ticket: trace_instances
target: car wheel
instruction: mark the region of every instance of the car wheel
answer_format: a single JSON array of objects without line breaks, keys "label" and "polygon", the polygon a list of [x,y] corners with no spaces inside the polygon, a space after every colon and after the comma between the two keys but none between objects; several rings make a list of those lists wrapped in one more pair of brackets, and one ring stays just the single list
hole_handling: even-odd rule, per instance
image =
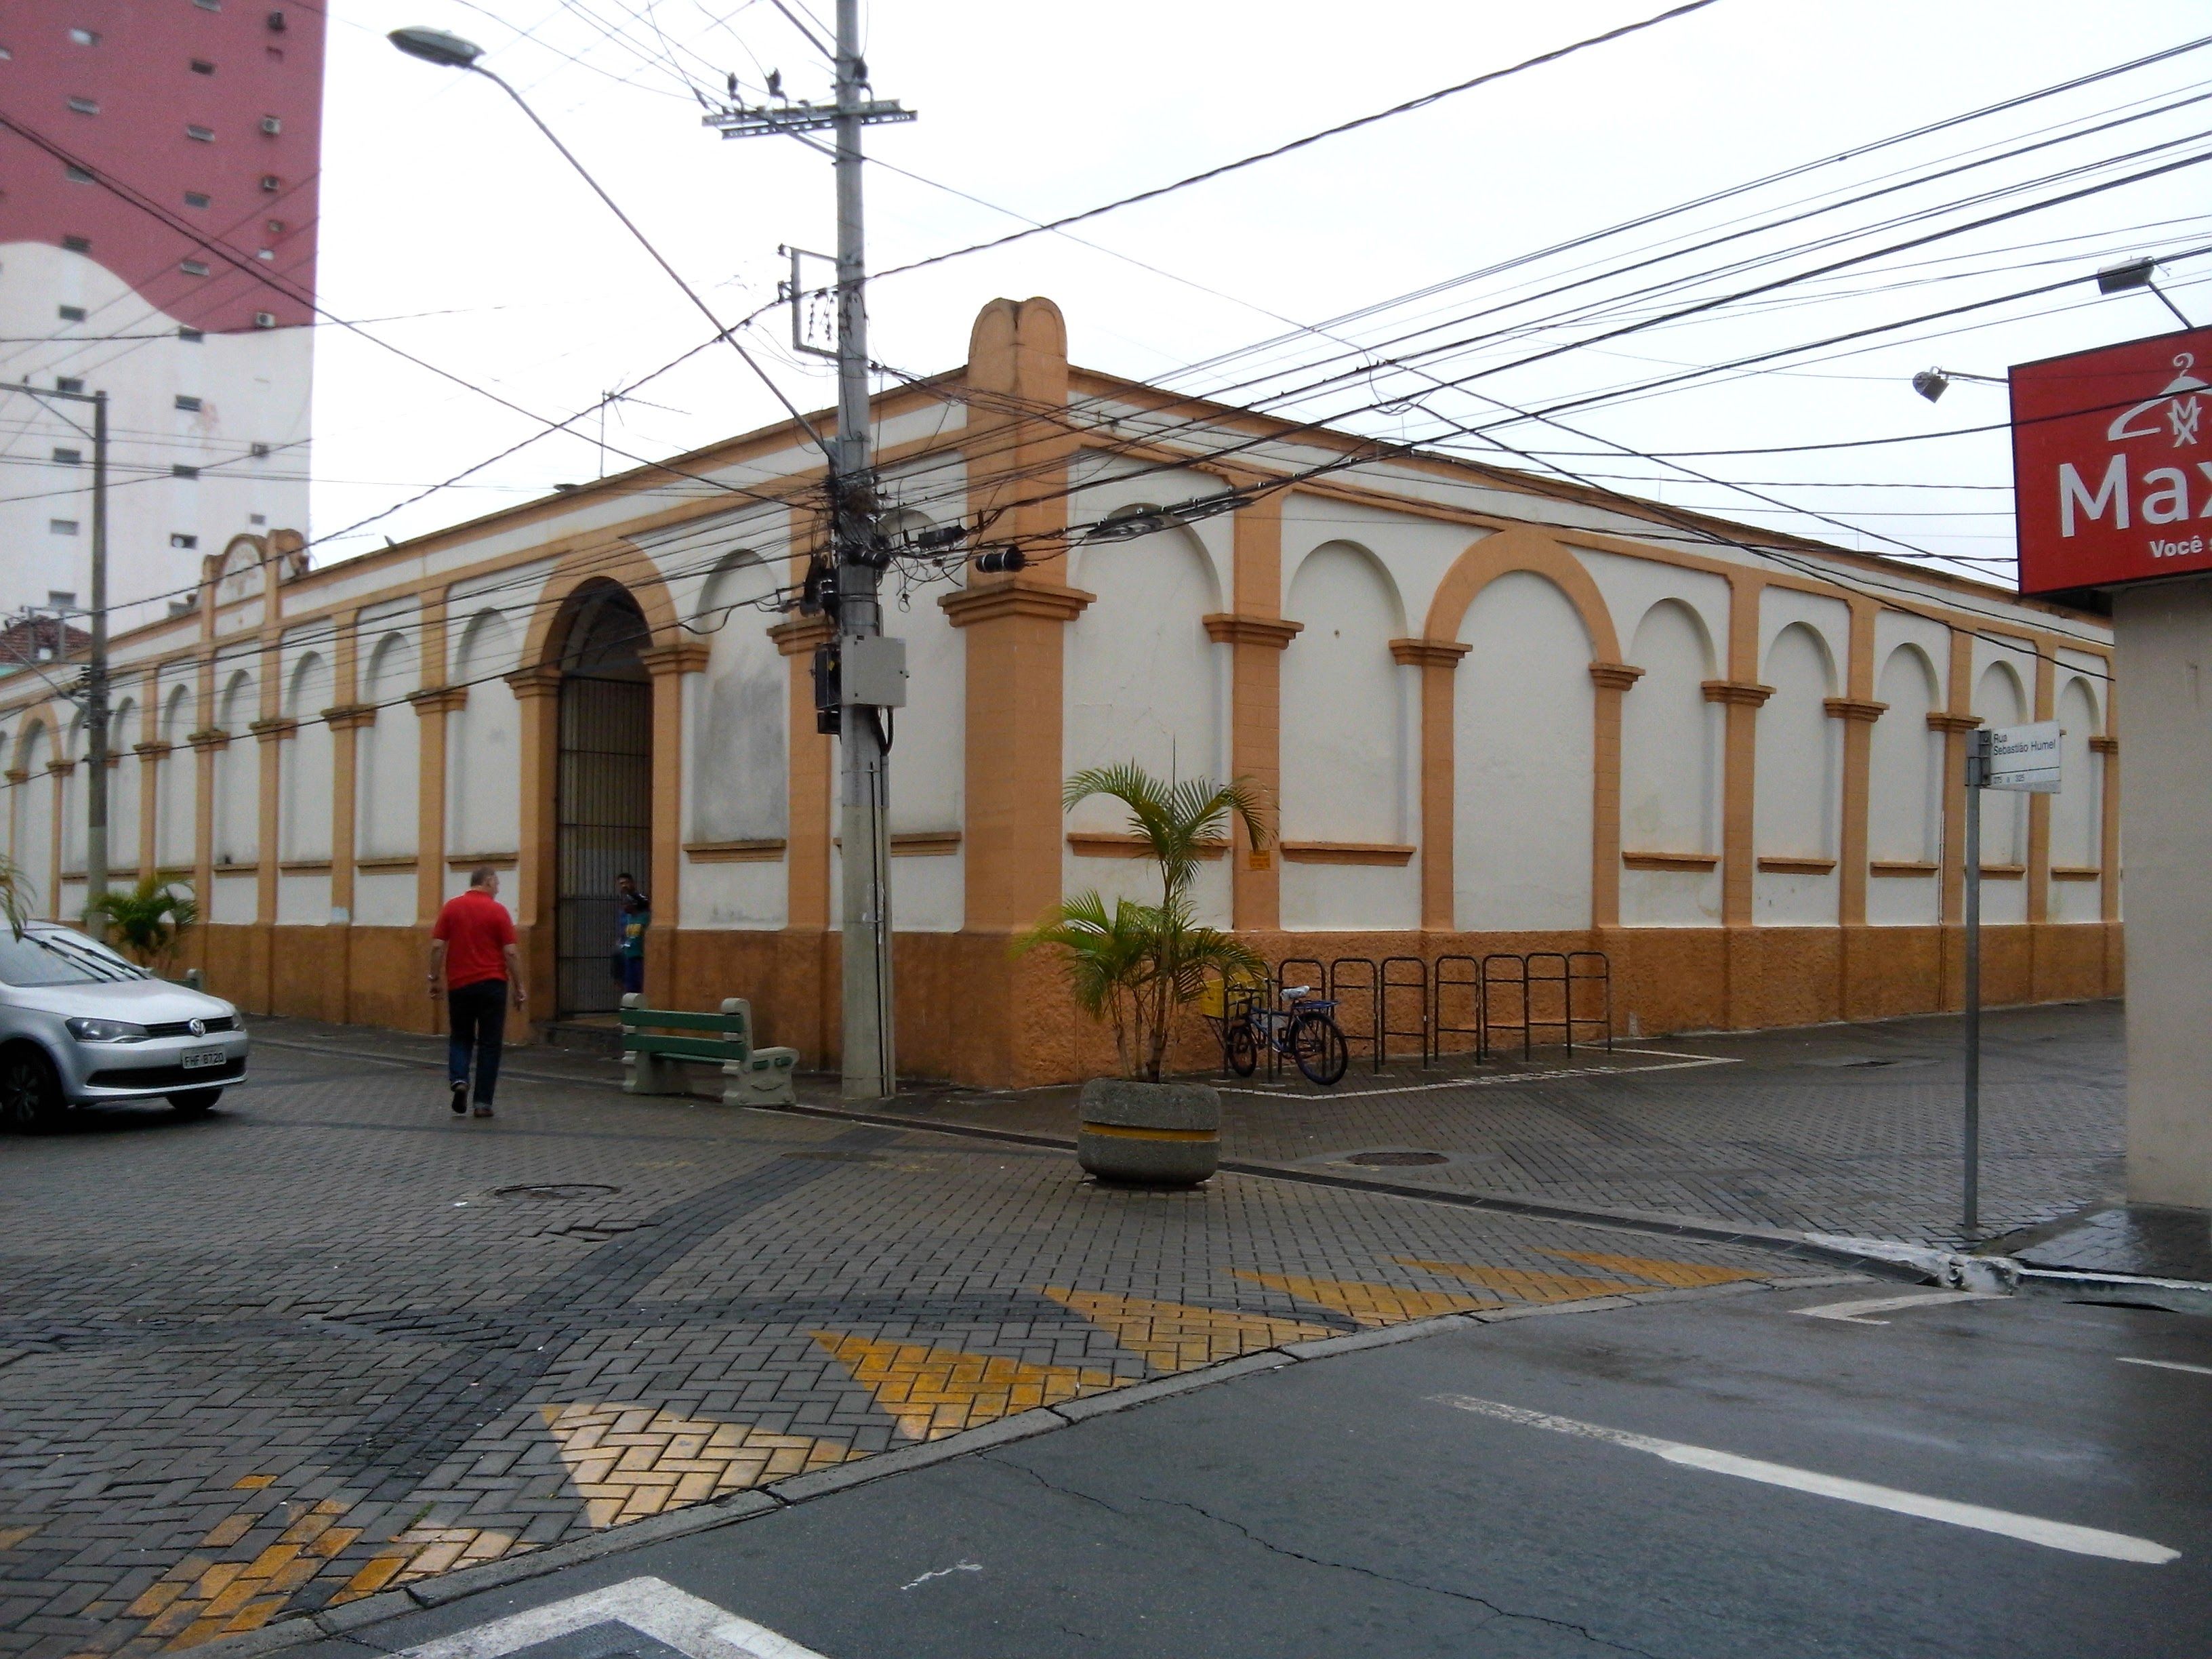
[{"label": "car wheel", "polygon": [[181,1117],[192,1118],[204,1115],[217,1103],[223,1091],[221,1088],[206,1088],[174,1093],[167,1097],[168,1103],[175,1113]]},{"label": "car wheel", "polygon": [[64,1109],[58,1078],[51,1061],[39,1048],[20,1045],[0,1055],[0,1121],[20,1133],[34,1133],[52,1127],[59,1121]]}]

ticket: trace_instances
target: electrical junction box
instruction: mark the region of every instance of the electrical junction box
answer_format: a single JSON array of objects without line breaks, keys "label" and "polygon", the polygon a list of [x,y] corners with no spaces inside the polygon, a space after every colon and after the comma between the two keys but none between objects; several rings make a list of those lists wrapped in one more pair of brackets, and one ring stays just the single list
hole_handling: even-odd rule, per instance
[{"label": "electrical junction box", "polygon": [[843,638],[840,642],[841,660],[840,702],[846,707],[904,708],[908,678],[905,641],[890,635]]}]

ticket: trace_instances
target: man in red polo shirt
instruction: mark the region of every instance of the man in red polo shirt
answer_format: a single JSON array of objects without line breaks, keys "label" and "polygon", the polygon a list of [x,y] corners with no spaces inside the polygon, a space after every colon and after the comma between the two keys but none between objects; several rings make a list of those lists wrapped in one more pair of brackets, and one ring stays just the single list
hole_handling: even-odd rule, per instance
[{"label": "man in red polo shirt", "polygon": [[434,1000],[443,988],[449,1016],[448,1069],[451,1109],[458,1116],[469,1112],[471,1057],[475,1062],[474,1115],[489,1119],[501,1053],[506,1003],[510,994],[518,1013],[526,1006],[514,922],[507,910],[496,901],[500,883],[495,871],[485,866],[472,872],[468,890],[446,902],[433,927],[428,982]]}]

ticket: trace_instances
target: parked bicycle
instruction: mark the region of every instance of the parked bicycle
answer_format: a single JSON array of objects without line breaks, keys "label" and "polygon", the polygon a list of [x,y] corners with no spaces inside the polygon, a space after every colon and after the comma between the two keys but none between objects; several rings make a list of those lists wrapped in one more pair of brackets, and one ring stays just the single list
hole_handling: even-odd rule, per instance
[{"label": "parked bicycle", "polygon": [[1313,997],[1310,986],[1282,987],[1271,1000],[1265,988],[1231,988],[1224,999],[1222,1040],[1227,1063],[1238,1076],[1253,1076],[1263,1050],[1290,1058],[1309,1080],[1319,1086],[1332,1086],[1341,1079],[1348,1066],[1348,1046],[1334,1018],[1334,1000]]}]

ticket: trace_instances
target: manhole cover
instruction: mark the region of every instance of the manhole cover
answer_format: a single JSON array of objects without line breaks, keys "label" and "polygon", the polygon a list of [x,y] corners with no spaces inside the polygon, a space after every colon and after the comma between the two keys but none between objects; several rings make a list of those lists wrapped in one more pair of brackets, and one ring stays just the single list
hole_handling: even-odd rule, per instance
[{"label": "manhole cover", "polygon": [[615,1194],[621,1189],[611,1184],[579,1183],[532,1183],[505,1186],[493,1190],[493,1197],[552,1200],[583,1200]]},{"label": "manhole cover", "polygon": [[1860,1054],[1824,1057],[1809,1060],[1806,1064],[1826,1068],[1896,1068],[1923,1066],[1934,1063],[1930,1057],[1907,1055],[1871,1055]]},{"label": "manhole cover", "polygon": [[1450,1161],[1446,1155],[1431,1152],[1411,1151],[1378,1151],[1353,1153],[1343,1158],[1342,1162],[1371,1167],[1399,1167],[1445,1164]]}]

